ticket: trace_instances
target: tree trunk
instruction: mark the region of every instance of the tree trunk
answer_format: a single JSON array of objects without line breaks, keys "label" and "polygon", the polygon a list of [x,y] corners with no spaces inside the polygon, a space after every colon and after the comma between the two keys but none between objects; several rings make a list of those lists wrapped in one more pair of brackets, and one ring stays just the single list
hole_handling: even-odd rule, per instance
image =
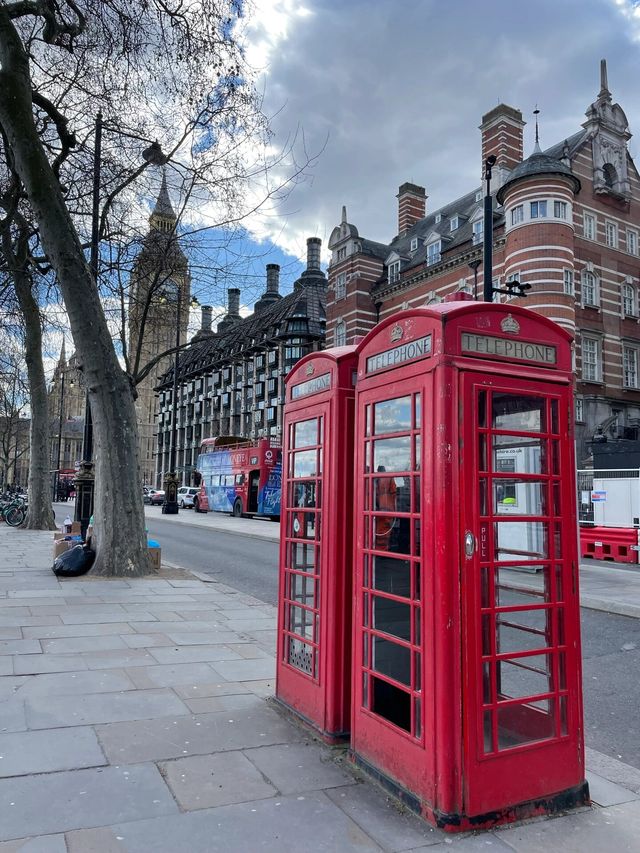
[{"label": "tree trunk", "polygon": [[34,530],[51,530],[56,528],[51,500],[50,451],[50,430],[46,383],[42,355],[42,338],[39,308],[32,294],[30,277],[22,270],[17,268],[17,258],[13,254],[14,264],[13,279],[16,293],[25,324],[25,355],[29,382],[31,410],[29,476],[28,485],[28,512],[23,527]]},{"label": "tree trunk", "polygon": [[137,430],[133,387],[128,377],[120,368],[101,305],[98,290],[85,259],[78,237],[61,193],[59,184],[44,151],[34,123],[28,58],[5,7],[0,4],[0,120],[13,156],[15,169],[23,184],[38,223],[42,243],[59,282],[90,400],[95,438],[96,488],[94,505],[96,557],[92,573],[132,577],[146,574],[149,568],[141,487],[137,454]]}]

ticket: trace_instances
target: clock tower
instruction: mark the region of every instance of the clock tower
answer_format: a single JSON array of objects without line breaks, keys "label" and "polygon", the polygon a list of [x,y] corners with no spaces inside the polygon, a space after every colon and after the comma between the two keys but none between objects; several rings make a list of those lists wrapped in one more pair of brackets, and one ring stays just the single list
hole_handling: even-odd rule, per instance
[{"label": "clock tower", "polygon": [[[180,323],[180,340],[185,343],[188,323],[191,281],[187,260],[180,246],[176,229],[177,217],[171,203],[164,173],[159,194],[149,219],[150,227],[135,260],[131,276],[129,303],[129,366],[134,376],[145,375],[138,384],[136,405],[139,441],[139,457],[142,485],[162,486],[155,482],[155,462],[157,421],[155,387],[171,365],[173,355],[157,358],[175,346],[176,324]],[[180,317],[177,309],[180,301]]]}]

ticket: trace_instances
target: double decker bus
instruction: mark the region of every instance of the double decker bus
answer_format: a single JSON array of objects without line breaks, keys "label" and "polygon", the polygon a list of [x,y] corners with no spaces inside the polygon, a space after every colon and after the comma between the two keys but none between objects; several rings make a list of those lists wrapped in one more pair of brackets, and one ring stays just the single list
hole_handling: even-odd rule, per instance
[{"label": "double decker bus", "polygon": [[262,515],[278,521],[280,513],[282,451],[280,446],[267,438],[255,442],[230,436],[221,436],[202,440],[197,466],[197,470],[201,477],[200,491],[194,500],[194,508],[196,512],[216,511],[229,513],[236,517],[244,515]]}]

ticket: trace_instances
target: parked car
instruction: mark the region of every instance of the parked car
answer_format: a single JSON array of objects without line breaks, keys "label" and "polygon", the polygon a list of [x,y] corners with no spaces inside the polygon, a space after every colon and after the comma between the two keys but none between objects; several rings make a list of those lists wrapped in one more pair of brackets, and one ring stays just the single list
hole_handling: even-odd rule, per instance
[{"label": "parked car", "polygon": [[201,489],[192,487],[182,487],[178,489],[177,497],[180,508],[192,508],[194,505],[194,499]]},{"label": "parked car", "polygon": [[144,494],[144,503],[152,505],[160,505],[164,503],[165,495],[164,490],[150,489]]}]

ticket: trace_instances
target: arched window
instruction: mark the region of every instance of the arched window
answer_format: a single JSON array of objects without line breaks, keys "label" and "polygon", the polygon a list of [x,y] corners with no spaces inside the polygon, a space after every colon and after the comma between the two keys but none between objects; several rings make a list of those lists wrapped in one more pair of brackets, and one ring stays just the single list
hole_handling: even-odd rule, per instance
[{"label": "arched window", "polygon": [[606,186],[611,189],[614,189],[618,179],[616,168],[610,163],[605,163],[603,167],[603,175]]},{"label": "arched window", "polygon": [[582,284],[582,301],[584,305],[597,306],[598,304],[598,294],[597,281],[595,275],[589,271],[584,271],[581,276]]},{"label": "arched window", "polygon": [[636,316],[635,299],[635,290],[632,284],[626,283],[622,287],[622,305],[623,315],[630,316]]},{"label": "arched window", "polygon": [[346,325],[344,321],[340,320],[336,323],[334,335],[334,346],[342,346],[346,345]]}]

